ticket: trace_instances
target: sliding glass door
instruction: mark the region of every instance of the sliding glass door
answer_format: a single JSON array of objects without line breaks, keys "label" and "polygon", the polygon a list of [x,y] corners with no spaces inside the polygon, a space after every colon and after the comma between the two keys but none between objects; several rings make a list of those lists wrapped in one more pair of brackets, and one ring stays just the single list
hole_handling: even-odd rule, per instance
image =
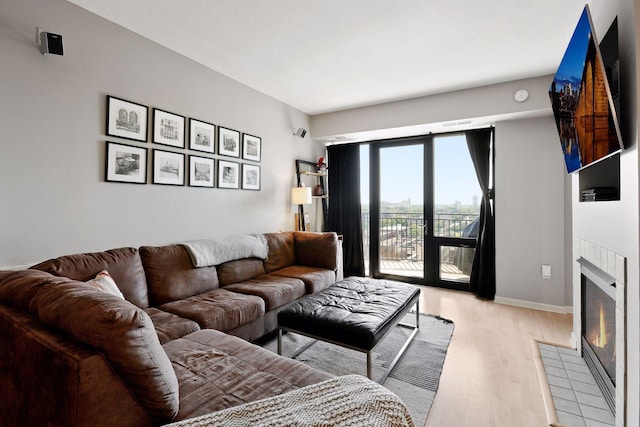
[{"label": "sliding glass door", "polygon": [[451,135],[418,137],[371,144],[368,159],[363,156],[368,165],[370,189],[368,206],[363,206],[363,218],[365,242],[370,254],[369,267],[373,277],[389,278],[414,283],[441,286],[460,289],[467,289],[476,240],[479,210],[480,190],[466,144],[464,135]]}]

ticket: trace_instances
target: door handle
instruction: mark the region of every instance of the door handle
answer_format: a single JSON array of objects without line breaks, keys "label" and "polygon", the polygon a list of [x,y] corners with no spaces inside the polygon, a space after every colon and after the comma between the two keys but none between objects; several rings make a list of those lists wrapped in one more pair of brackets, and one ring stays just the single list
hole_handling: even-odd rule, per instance
[{"label": "door handle", "polygon": [[428,224],[418,224],[418,227],[423,229],[423,234],[426,236],[428,236]]}]

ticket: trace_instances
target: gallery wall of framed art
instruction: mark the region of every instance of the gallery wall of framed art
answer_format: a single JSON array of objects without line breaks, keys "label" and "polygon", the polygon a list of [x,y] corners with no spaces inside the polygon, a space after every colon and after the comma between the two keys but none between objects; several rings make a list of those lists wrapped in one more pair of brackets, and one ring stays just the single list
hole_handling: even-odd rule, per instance
[{"label": "gallery wall of framed art", "polygon": [[208,121],[194,118],[107,94],[106,136],[129,140],[127,144],[106,140],[105,151],[105,181],[109,182],[162,185],[259,191],[261,187],[262,138],[257,136]]}]

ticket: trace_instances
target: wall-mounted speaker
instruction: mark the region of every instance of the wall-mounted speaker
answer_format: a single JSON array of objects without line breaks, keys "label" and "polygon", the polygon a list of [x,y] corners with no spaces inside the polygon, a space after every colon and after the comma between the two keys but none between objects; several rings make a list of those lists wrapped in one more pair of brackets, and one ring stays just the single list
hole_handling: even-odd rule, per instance
[{"label": "wall-mounted speaker", "polygon": [[307,132],[307,130],[303,128],[297,128],[299,129],[294,129],[294,135],[295,135],[301,138],[304,138]]},{"label": "wall-mounted speaker", "polygon": [[40,33],[40,49],[43,55],[47,55],[48,54],[63,55],[63,45],[62,36],[58,34],[55,34],[44,31]]}]

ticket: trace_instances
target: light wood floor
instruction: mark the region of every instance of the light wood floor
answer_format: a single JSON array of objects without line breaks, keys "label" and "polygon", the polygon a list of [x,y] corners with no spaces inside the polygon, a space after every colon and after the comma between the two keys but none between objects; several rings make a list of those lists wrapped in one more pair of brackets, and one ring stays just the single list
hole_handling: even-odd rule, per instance
[{"label": "light wood floor", "polygon": [[424,427],[501,427],[506,426],[539,427],[548,425],[541,389],[534,359],[532,339],[568,346],[572,325],[572,316],[502,305],[479,299],[469,293],[421,286],[420,312],[436,314],[454,321],[455,328],[445,361],[440,384],[431,410]]}]

